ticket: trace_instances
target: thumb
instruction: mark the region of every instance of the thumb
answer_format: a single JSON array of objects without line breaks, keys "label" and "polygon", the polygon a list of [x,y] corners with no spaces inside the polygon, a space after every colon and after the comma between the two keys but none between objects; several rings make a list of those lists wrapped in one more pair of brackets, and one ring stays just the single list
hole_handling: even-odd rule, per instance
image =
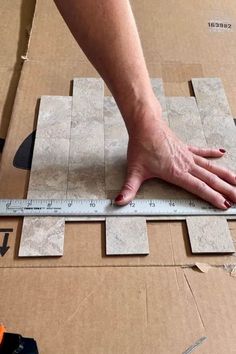
[{"label": "thumb", "polygon": [[127,174],[126,180],[120,192],[115,199],[115,203],[118,205],[123,205],[127,204],[135,198],[136,194],[139,189],[141,184],[142,184],[143,180],[140,174],[138,174],[134,172],[131,172]]}]

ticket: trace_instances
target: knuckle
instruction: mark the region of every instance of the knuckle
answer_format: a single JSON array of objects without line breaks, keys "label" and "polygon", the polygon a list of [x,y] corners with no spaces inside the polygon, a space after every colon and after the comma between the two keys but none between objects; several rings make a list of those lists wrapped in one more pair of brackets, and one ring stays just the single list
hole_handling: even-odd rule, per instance
[{"label": "knuckle", "polygon": [[196,186],[195,189],[197,193],[202,194],[206,191],[207,187],[206,183],[202,181],[199,181]]},{"label": "knuckle", "polygon": [[216,186],[218,181],[218,178],[214,175],[212,175],[208,177],[208,181],[209,185],[214,186]]}]

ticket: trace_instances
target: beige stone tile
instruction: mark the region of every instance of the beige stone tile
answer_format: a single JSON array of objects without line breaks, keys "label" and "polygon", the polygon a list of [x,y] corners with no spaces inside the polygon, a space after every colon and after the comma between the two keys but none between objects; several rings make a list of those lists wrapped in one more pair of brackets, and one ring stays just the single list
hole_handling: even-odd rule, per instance
[{"label": "beige stone tile", "polygon": [[192,252],[195,253],[231,253],[235,252],[235,250],[227,222],[226,218],[222,217],[206,216],[207,217],[200,216],[202,217],[187,217],[186,219]]},{"label": "beige stone tile", "polygon": [[201,117],[204,121],[204,118],[209,118],[215,116],[232,116],[231,112],[222,82],[220,78],[193,78],[192,83],[197,102]]},{"label": "beige stone tile", "polygon": [[34,152],[33,156],[32,169],[30,179],[29,190],[48,191],[65,191],[67,184],[68,163],[69,149],[69,139],[63,139],[53,138],[49,139],[45,138],[38,138],[35,142]]},{"label": "beige stone tile", "polygon": [[64,191],[47,191],[29,190],[27,195],[27,199],[64,199],[66,196],[66,192]]},{"label": "beige stone tile", "polygon": [[105,198],[104,181],[104,165],[99,163],[93,164],[87,163],[86,165],[70,164],[69,168],[68,183],[67,195],[67,199],[87,198],[92,199],[101,198]]},{"label": "beige stone tile", "polygon": [[206,147],[206,141],[203,129],[201,120],[197,106],[195,98],[191,97],[166,97],[167,104],[169,124],[170,127],[176,134],[181,140],[187,144],[202,147]]},{"label": "beige stone tile", "polygon": [[128,255],[143,254],[145,255],[149,253],[149,250],[146,221],[145,218],[139,217],[106,217],[106,255]]},{"label": "beige stone tile", "polygon": [[24,220],[20,245],[19,254],[20,257],[50,256],[63,256],[64,238],[64,225],[65,223],[64,218],[52,217],[25,217]]},{"label": "beige stone tile", "polygon": [[[81,134],[92,134],[95,140],[97,128],[100,131],[103,126],[103,107],[104,85],[103,81],[101,79],[91,78],[76,78],[73,82],[72,114],[71,133],[71,138],[77,137],[81,137]],[[100,136],[97,136],[97,140],[101,138]]]},{"label": "beige stone tile", "polygon": [[104,150],[104,131],[103,108],[103,102],[104,84],[101,79],[89,78],[74,79],[72,111],[72,121],[70,146],[67,197],[71,199],[76,198],[105,198],[105,173]]},{"label": "beige stone tile", "polygon": [[37,125],[37,129],[36,138],[64,138],[69,139],[70,137],[71,120],[72,108],[72,97],[60,96],[42,96],[40,102],[40,106]]}]

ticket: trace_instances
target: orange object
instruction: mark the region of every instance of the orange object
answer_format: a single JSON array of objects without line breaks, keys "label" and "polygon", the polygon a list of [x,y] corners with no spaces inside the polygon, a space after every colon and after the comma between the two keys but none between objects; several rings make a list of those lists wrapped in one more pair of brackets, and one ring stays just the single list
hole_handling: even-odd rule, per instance
[{"label": "orange object", "polygon": [[4,326],[2,325],[0,325],[0,344],[1,344],[3,337],[3,336],[5,332],[6,331]]}]

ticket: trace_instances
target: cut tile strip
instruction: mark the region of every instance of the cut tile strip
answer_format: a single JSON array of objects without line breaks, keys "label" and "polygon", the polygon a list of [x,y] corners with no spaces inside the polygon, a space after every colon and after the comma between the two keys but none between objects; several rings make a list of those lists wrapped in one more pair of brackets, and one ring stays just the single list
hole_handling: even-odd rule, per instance
[{"label": "cut tile strip", "polygon": [[145,218],[139,217],[106,217],[106,255],[145,255],[149,254],[149,249],[147,231],[146,222]]},{"label": "cut tile strip", "polygon": [[[185,143],[201,147],[207,147],[207,144],[203,129],[202,121],[196,104],[195,98],[191,97],[172,97],[167,99],[167,103],[170,127]],[[231,240],[226,219],[222,217],[213,218],[197,217],[189,217],[187,224],[191,246],[193,253],[202,252],[202,253],[213,252],[225,252],[225,245],[219,241],[214,244],[211,239],[211,235],[218,235],[215,237],[221,237],[221,233],[227,235],[226,238]],[[211,233],[208,232],[209,230],[204,231],[205,224],[208,220],[210,224],[209,228]],[[209,244],[211,244],[214,250],[210,251]],[[220,225],[221,229],[217,229]],[[218,234],[219,230],[220,234]]]},{"label": "cut tile strip", "polygon": [[80,78],[74,79],[73,92],[72,114],[70,147],[68,184],[67,195],[67,199],[84,198],[105,198],[104,149],[104,131],[103,108],[104,84],[101,79],[91,78]]},{"label": "cut tile strip", "polygon": [[210,147],[220,148],[224,148],[227,152],[223,158],[215,160],[216,163],[232,169],[236,171],[236,128],[234,122],[221,80],[218,78],[196,78],[192,80],[193,89],[195,93],[202,121],[207,143]]},{"label": "cut tile strip", "polygon": [[[50,96],[44,96],[41,98],[34,152],[28,194],[27,198],[38,199],[48,198],[57,199],[66,197],[68,167],[70,130],[71,120],[71,109],[72,97]],[[64,237],[64,218],[60,217],[39,217],[24,217],[19,253],[19,257],[46,256],[58,256],[63,255]]]},{"label": "cut tile strip", "polygon": [[64,238],[64,231],[65,223],[64,218],[54,217],[28,217],[24,219],[22,231],[21,241],[19,255],[21,257],[49,256],[63,256]]},{"label": "cut tile strip", "polygon": [[205,216],[207,217],[187,217],[186,220],[190,239],[191,243],[191,248],[193,253],[231,253],[235,252],[235,250],[226,219],[223,217]]},{"label": "cut tile strip", "polygon": [[119,110],[113,97],[104,97],[104,113],[105,135],[105,176],[106,192],[109,193],[109,191],[117,191],[121,188],[125,178],[126,168],[126,158],[127,152],[128,136],[126,128],[123,120]]},{"label": "cut tile strip", "polygon": [[232,116],[231,112],[221,79],[219,78],[192,78],[192,83],[199,110],[200,114],[203,119],[216,116],[226,116],[230,117]]},{"label": "cut tile strip", "polygon": [[195,98],[193,97],[167,97],[166,99],[167,103],[169,123],[170,127],[176,134],[184,143],[206,148],[205,147],[207,146],[202,124]]}]

